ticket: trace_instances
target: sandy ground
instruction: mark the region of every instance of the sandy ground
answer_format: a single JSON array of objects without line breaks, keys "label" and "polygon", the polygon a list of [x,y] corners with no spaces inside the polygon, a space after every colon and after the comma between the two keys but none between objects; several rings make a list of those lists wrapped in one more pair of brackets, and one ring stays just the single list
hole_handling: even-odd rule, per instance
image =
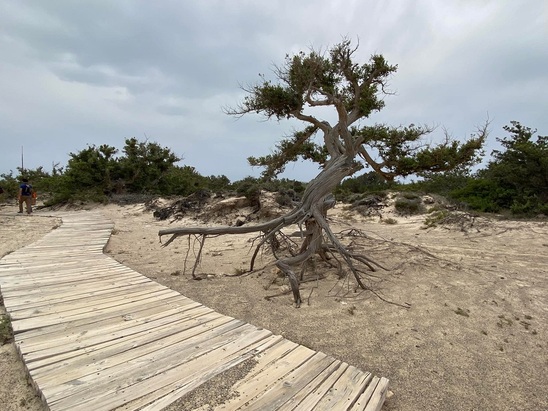
[{"label": "sandy ground", "polygon": [[[105,252],[122,263],[175,290],[220,312],[268,329],[289,339],[390,379],[391,397],[385,402],[384,411],[442,410],[548,410],[548,225],[546,221],[502,221],[478,218],[473,225],[425,228],[423,216],[405,218],[390,214],[370,219],[339,205],[330,213],[331,225],[337,233],[360,229],[364,235],[340,235],[341,240],[355,251],[367,255],[390,269],[376,272],[368,283],[376,292],[358,291],[350,278],[341,279],[320,260],[308,268],[301,289],[304,302],[300,309],[294,309],[287,282],[269,264],[271,256],[264,254],[256,263],[256,272],[233,276],[249,266],[253,236],[226,236],[207,239],[202,260],[196,271],[202,280],[194,280],[190,274],[198,247],[182,237],[163,248],[158,240],[158,230],[169,227],[201,224],[189,218],[176,222],[156,221],[143,205],[109,206],[99,207],[116,225]],[[0,410],[43,410],[26,382],[24,369],[11,343],[0,347]],[[14,215],[15,208],[3,207],[0,211],[0,256],[13,251],[46,232],[58,222],[42,216],[40,210],[30,217]],[[232,214],[216,221],[235,219],[238,215]],[[397,224],[383,223],[390,216]],[[183,409],[181,403],[170,408]]]}]

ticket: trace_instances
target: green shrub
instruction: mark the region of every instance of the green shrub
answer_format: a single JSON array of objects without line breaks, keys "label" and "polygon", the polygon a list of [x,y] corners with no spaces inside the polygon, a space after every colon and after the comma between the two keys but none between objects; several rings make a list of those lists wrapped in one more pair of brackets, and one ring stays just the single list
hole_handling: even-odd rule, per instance
[{"label": "green shrub", "polygon": [[505,204],[508,208],[511,203],[511,195],[505,192],[493,182],[486,179],[475,179],[470,181],[462,188],[451,192],[451,197],[464,203],[472,209],[484,212],[498,212],[501,208],[501,204]]},{"label": "green shrub", "polygon": [[395,202],[394,206],[397,212],[402,215],[412,215],[419,214],[425,211],[420,198],[408,199],[404,197],[398,197]]},{"label": "green shrub", "polygon": [[373,193],[378,194],[385,192],[390,189],[398,185],[397,183],[384,181],[376,172],[372,171],[356,177],[351,177],[346,179],[339,185],[334,194],[337,200],[345,202],[349,202],[349,198],[354,194],[369,194]]},{"label": "green shrub", "polygon": [[410,191],[410,192],[405,191],[400,194],[403,198],[410,200],[419,199],[420,199],[420,195],[418,193]]},{"label": "green shrub", "polygon": [[510,208],[512,213],[518,215],[532,215],[539,214],[548,215],[548,203],[543,203],[535,196],[526,196],[519,198],[515,199],[513,203]]},{"label": "green shrub", "polygon": [[472,179],[467,168],[461,168],[460,169],[439,173],[428,173],[421,176],[425,179],[414,183],[409,184],[409,188],[432,194],[438,194],[445,197],[448,197],[452,191],[457,190],[462,188]]},{"label": "green shrub", "polygon": [[235,188],[238,195],[246,197],[250,201],[250,205],[253,207],[260,206],[260,200],[261,184],[260,180],[252,177],[248,177],[235,183]]},{"label": "green shrub", "polygon": [[447,218],[449,215],[449,211],[447,210],[435,210],[433,211],[429,211],[429,215],[425,218],[424,225],[429,228],[434,227],[435,227],[439,224],[443,223]]},{"label": "green shrub", "polygon": [[280,192],[276,194],[275,200],[278,205],[285,207],[289,207],[293,205],[293,198],[289,193],[285,192],[285,193]]},{"label": "green shrub", "polygon": [[10,341],[12,337],[12,333],[11,324],[8,317],[4,316],[3,315],[0,319],[0,345],[2,345]]}]

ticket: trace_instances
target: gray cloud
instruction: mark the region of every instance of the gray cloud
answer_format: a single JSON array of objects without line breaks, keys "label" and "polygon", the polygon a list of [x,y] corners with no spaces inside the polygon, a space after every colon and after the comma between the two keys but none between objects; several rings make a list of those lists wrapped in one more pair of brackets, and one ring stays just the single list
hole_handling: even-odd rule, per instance
[{"label": "gray cloud", "polygon": [[[400,68],[390,84],[396,95],[386,97],[387,108],[367,121],[395,124],[421,123],[445,125],[456,137],[466,137],[489,115],[494,136],[503,135],[502,126],[514,119],[547,134],[548,78],[548,51],[546,47],[548,12],[544,1],[516,2],[450,0],[445,2],[392,0],[383,2],[326,0],[294,2],[283,0],[267,2],[206,0],[198,2],[100,1],[37,1],[3,2],[0,6],[0,49],[3,61],[0,70],[0,133],[2,141],[0,172],[6,172],[20,165],[20,150],[24,145],[27,167],[48,166],[53,162],[67,163],[69,152],[75,152],[90,144],[109,144],[121,148],[126,137],[148,138],[172,149],[203,174],[225,174],[232,180],[259,173],[245,164],[247,156],[265,154],[297,124],[266,122],[252,115],[237,121],[223,114],[221,107],[235,104],[243,97],[238,85],[256,82],[259,72],[272,77],[273,64],[282,64],[285,56],[311,47],[325,49],[347,36],[361,44],[357,54],[363,62],[373,53],[381,53]],[[309,179],[316,173],[315,167],[296,165],[287,169],[290,177]]]}]

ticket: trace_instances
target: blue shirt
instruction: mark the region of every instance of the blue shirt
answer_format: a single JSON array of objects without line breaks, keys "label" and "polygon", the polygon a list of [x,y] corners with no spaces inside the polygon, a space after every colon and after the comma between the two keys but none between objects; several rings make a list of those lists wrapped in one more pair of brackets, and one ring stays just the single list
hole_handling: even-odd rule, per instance
[{"label": "blue shirt", "polygon": [[30,184],[26,183],[22,183],[20,186],[22,196],[31,196],[32,192],[32,187]]}]

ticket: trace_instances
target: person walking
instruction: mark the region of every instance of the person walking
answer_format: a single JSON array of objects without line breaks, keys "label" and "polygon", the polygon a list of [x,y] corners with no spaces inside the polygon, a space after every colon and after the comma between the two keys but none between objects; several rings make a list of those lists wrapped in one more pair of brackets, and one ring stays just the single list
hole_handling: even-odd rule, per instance
[{"label": "person walking", "polygon": [[32,212],[32,194],[33,190],[27,178],[23,178],[19,190],[18,200],[19,204],[19,209],[18,213],[23,213],[23,204],[27,205],[26,206],[26,211],[29,216]]}]

